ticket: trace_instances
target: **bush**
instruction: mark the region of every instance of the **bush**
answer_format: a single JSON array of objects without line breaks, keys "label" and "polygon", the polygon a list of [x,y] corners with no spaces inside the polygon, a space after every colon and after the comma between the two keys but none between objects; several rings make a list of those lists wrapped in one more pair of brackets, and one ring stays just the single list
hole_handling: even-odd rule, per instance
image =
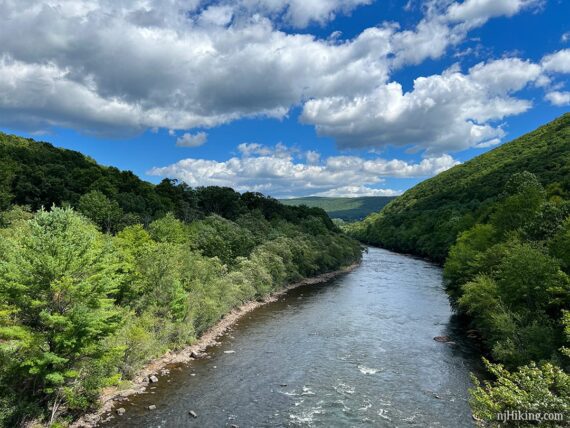
[{"label": "bush", "polygon": [[[569,416],[570,410],[570,376],[557,366],[549,363],[538,365],[534,363],[524,366],[513,372],[509,372],[501,364],[493,364],[484,359],[488,371],[494,376],[495,380],[481,383],[473,376],[473,381],[477,386],[470,391],[471,395],[470,403],[475,416],[492,426],[503,426],[504,424],[498,422],[498,415],[507,412],[550,413],[562,414],[565,422]],[[539,426],[562,426],[564,422],[559,422],[542,421]],[[517,426],[533,426],[537,424],[521,422],[511,424]]]}]

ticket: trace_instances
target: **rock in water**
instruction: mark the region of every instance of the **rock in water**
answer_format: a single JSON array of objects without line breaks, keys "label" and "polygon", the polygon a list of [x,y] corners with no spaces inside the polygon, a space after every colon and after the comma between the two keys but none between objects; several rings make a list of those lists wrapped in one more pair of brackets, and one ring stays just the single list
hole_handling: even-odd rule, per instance
[{"label": "rock in water", "polygon": [[433,338],[435,339],[434,340],[438,342],[444,343],[447,342],[448,342],[452,339],[448,336],[437,336]]},{"label": "rock in water", "polygon": [[154,375],[151,375],[149,379],[151,383],[156,383],[158,382],[158,378]]},{"label": "rock in water", "polygon": [[192,410],[190,410],[189,413],[189,415],[193,417],[193,418],[197,418],[198,416],[196,412]]},{"label": "rock in water", "polygon": [[120,416],[124,415],[126,411],[124,408],[118,408],[116,411],[116,413]]},{"label": "rock in water", "polygon": [[149,405],[148,408],[148,410],[154,410],[156,409],[156,405]]}]

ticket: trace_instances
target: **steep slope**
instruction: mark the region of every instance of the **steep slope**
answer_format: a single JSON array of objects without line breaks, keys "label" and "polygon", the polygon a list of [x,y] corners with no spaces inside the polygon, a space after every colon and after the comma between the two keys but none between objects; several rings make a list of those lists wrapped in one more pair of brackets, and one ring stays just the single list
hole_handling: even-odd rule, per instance
[{"label": "steep slope", "polygon": [[367,197],[356,197],[352,198],[344,197],[306,197],[280,200],[280,202],[286,205],[295,206],[305,205],[309,207],[315,207],[324,209],[328,213],[331,218],[338,218],[349,222],[363,219],[367,216],[380,210],[395,198],[394,197],[376,196],[369,196]]},{"label": "steep slope", "polygon": [[350,232],[362,241],[395,250],[425,256],[440,262],[446,258],[449,249],[460,232],[468,229],[474,224],[485,220],[492,204],[496,201],[509,177],[516,172],[527,171],[536,175],[550,196],[555,195],[567,198],[570,193],[570,112],[536,130],[436,176],[419,184],[390,203],[381,211],[352,226]]}]

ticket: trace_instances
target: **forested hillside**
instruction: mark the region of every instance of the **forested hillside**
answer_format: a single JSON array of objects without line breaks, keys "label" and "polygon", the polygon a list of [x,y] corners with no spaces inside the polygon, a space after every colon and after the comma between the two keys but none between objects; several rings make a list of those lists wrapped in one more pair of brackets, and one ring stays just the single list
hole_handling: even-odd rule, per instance
[{"label": "forested hillside", "polygon": [[194,189],[168,179],[156,186],[141,180],[129,172],[102,167],[79,153],[0,133],[0,426],[17,426],[36,421],[44,423],[65,422],[95,406],[102,387],[126,383],[147,361],[169,350],[184,347],[236,306],[265,296],[299,279],[347,266],[360,259],[360,245],[339,232],[322,209],[284,206],[275,200],[256,193],[239,194],[228,188],[213,187]]},{"label": "forested hillside", "polygon": [[570,198],[570,117],[569,113],[534,131],[421,183],[394,200],[379,213],[371,215],[352,229],[353,233],[363,241],[398,251],[425,256],[440,262],[444,261],[458,234],[479,222],[486,221],[490,216],[494,203],[499,200],[505,185],[514,172],[528,171],[536,175],[550,197]]},{"label": "forested hillside", "polygon": [[[193,189],[182,183],[166,179],[156,186],[140,179],[130,171],[121,171],[113,167],[104,167],[79,152],[57,148],[49,144],[0,133],[0,209],[6,209],[12,204],[26,206],[35,211],[43,207],[66,204],[79,208],[82,204],[88,209],[98,212],[100,226],[110,230],[116,230],[127,224],[148,223],[170,212],[183,222],[198,219],[210,214],[216,214],[232,220],[247,212],[260,210],[266,218],[279,217],[296,223],[307,217],[318,217],[331,229],[333,224],[323,210],[304,207],[286,207],[274,199],[264,197],[260,194],[248,193],[241,195],[229,188],[209,187]],[[105,207],[104,198],[108,199],[109,205]]]},{"label": "forested hillside", "polygon": [[361,220],[370,214],[377,212],[394,199],[394,197],[382,196],[370,196],[366,197],[356,197],[352,198],[344,197],[305,197],[279,200],[286,205],[315,207],[324,209],[332,219],[340,219],[347,222]]},{"label": "forested hillside", "polygon": [[[570,410],[570,258],[570,113],[537,130],[437,176],[418,185],[390,204],[381,212],[352,227],[354,235],[365,241],[401,251],[420,254],[445,263],[444,275],[446,288],[452,303],[458,312],[467,316],[474,330],[471,334],[480,337],[489,360],[485,362],[495,380],[480,385],[472,391],[472,406],[475,415],[484,420],[496,420],[497,413],[522,409],[542,413],[561,413],[568,419]],[[545,423],[546,426],[562,426],[555,423]]]}]

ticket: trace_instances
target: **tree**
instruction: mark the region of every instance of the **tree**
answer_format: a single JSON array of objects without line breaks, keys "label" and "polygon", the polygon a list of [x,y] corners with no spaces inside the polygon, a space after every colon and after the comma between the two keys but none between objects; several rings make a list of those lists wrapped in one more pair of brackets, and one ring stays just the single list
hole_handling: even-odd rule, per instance
[{"label": "tree", "polygon": [[549,243],[549,250],[551,255],[557,258],[560,262],[563,269],[568,273],[570,273],[570,216],[563,224],[558,232]]},{"label": "tree", "polygon": [[198,206],[207,214],[215,214],[233,220],[237,218],[240,214],[242,209],[242,205],[240,199],[240,195],[231,188],[217,187],[212,186],[210,187],[203,187],[196,189],[198,202]]},{"label": "tree", "polygon": [[92,191],[80,197],[77,210],[90,219],[104,231],[108,233],[115,231],[117,225],[123,216],[123,212],[116,201],[112,201],[99,191]]},{"label": "tree", "polygon": [[546,193],[535,175],[525,171],[513,174],[505,186],[503,194],[504,199],[495,206],[495,211],[491,217],[491,221],[501,233],[505,234],[506,232],[520,228],[528,222],[534,217],[545,200]]},{"label": "tree", "polygon": [[[118,328],[120,321],[120,310],[114,306],[113,296],[121,276],[120,267],[110,240],[98,232],[94,226],[70,209],[53,208],[51,212],[41,211],[30,221],[17,225],[12,234],[8,235],[8,244],[0,254],[0,300],[3,314],[0,318],[0,351],[3,358],[8,357],[9,366],[5,368],[11,375],[15,391],[20,391],[24,397],[43,396],[54,416],[63,401],[70,407],[85,407],[93,397],[93,391],[85,391],[86,380],[97,365],[89,362],[99,361],[114,350],[105,349],[101,342]],[[106,382],[107,377],[102,376],[91,385],[97,387]]]},{"label": "tree", "polygon": [[185,224],[176,219],[172,213],[167,213],[165,216],[153,222],[149,225],[149,230],[150,234],[155,241],[159,242],[182,243],[186,242],[188,239],[188,235]]},{"label": "tree", "polygon": [[557,261],[541,251],[528,244],[518,244],[511,247],[497,269],[497,282],[500,295],[502,300],[514,309],[534,311],[546,311],[549,306],[564,304],[555,302],[556,296],[560,295],[563,299],[568,296],[570,284],[567,277],[560,269]]},{"label": "tree", "polygon": [[446,289],[454,303],[461,295],[462,291],[461,286],[474,278],[476,274],[480,273],[476,262],[479,255],[495,243],[496,237],[495,229],[492,225],[484,224],[478,224],[469,230],[461,234],[456,243],[451,249],[444,268],[444,277],[446,281]]}]

